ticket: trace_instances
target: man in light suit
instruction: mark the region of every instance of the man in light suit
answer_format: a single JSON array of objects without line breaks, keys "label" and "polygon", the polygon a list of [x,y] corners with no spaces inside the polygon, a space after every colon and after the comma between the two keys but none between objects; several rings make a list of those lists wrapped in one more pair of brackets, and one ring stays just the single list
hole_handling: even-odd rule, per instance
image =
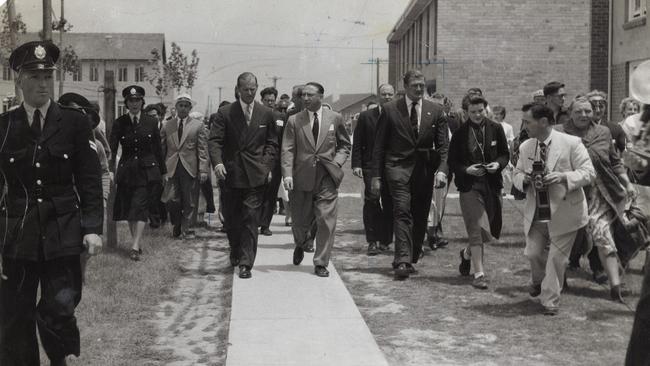
[{"label": "man in light suit", "polygon": [[279,146],[275,125],[273,110],[259,103],[254,101],[258,85],[256,76],[248,71],[238,76],[236,92],[240,97],[237,101],[219,109],[216,118],[211,122],[209,145],[210,158],[215,167],[216,179],[225,180],[223,187],[224,212],[227,222],[227,235],[231,250],[230,259],[233,266],[239,265],[239,278],[252,278],[251,269],[254,263],[257,249],[259,217],[266,185],[272,177],[271,173]]},{"label": "man in light suit", "polygon": [[392,200],[387,185],[382,186],[381,195],[374,195],[371,190],[371,185],[373,153],[377,124],[383,105],[391,101],[395,93],[392,84],[382,84],[378,91],[380,104],[377,108],[369,109],[360,113],[354,132],[352,154],[352,167],[354,175],[363,179],[364,186],[363,222],[368,245],[367,254],[371,256],[387,250],[389,245],[392,241],[393,233]]},{"label": "man in light suit", "polygon": [[445,187],[447,180],[447,155],[449,144],[447,123],[442,106],[424,99],[425,79],[419,70],[410,70],[403,77],[406,96],[385,104],[378,122],[373,155],[372,180],[372,192],[379,195],[382,185],[387,184],[393,199],[393,206],[395,245],[394,266],[396,279],[407,279],[415,270],[412,264],[417,262],[421,254],[434,187]]},{"label": "man in light suit", "polygon": [[302,94],[304,105],[306,109],[290,117],[284,131],[281,161],[281,167],[285,187],[290,193],[290,201],[293,223],[292,230],[296,247],[293,256],[293,263],[298,266],[303,260],[305,246],[309,244],[311,237],[310,230],[315,219],[317,229],[315,239],[316,247],[313,259],[316,275],[320,277],[328,277],[330,273],[327,269],[334,240],[337,215],[337,207],[338,189],[344,174],[341,168],[350,154],[351,143],[341,115],[321,106],[324,90],[323,86],[313,81],[305,85]]},{"label": "man in light suit", "polygon": [[[589,185],[595,177],[595,171],[586,148],[578,137],[571,136],[553,129],[554,113],[548,106],[540,104],[525,105],[523,119],[527,132],[531,138],[522,143],[519,149],[519,158],[514,172],[513,183],[519,191],[526,192],[526,199],[524,215],[524,226],[526,238],[526,247],[524,253],[531,263],[532,283],[530,294],[534,298],[538,297],[546,315],[556,315],[559,310],[560,295],[564,281],[565,272],[571,250],[578,230],[588,223],[587,204],[582,187]],[[544,163],[546,172],[543,179],[543,183],[547,190],[550,204],[551,217],[550,221],[537,221],[537,191],[531,181],[532,163],[539,160]]]},{"label": "man in light suit", "polygon": [[194,235],[188,228],[195,213],[198,196],[198,179],[202,183],[206,181],[209,173],[209,167],[207,145],[207,134],[204,128],[202,121],[193,119],[189,116],[193,103],[189,94],[181,94],[176,98],[175,107],[177,112],[176,117],[166,121],[160,131],[162,150],[167,170],[165,178],[165,188],[161,200],[166,203],[173,229],[172,236],[177,238],[182,235],[184,239],[193,239]]}]

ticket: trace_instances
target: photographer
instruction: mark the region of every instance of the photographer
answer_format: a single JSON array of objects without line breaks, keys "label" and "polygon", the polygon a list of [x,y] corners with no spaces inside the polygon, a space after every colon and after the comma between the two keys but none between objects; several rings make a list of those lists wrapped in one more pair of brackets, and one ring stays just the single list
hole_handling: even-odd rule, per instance
[{"label": "photographer", "polygon": [[[531,297],[540,299],[545,315],[556,315],[559,310],[559,300],[568,259],[578,229],[588,224],[586,197],[581,187],[591,184],[595,177],[595,172],[587,151],[580,139],[553,129],[554,119],[553,111],[548,106],[540,104],[527,104],[522,108],[525,127],[530,138],[520,145],[519,158],[514,172],[513,183],[519,190],[526,193],[526,201],[524,211],[524,226],[526,238],[526,247],[524,253],[531,263],[532,284],[530,292]],[[538,209],[541,205],[550,209],[550,220],[540,220]],[[533,166],[542,164],[542,172],[536,171],[533,177]],[[542,185],[532,184],[534,179],[541,180]],[[540,197],[546,197],[546,201],[539,201]]]},{"label": "photographer", "polygon": [[571,119],[564,124],[564,131],[569,134],[580,137],[588,152],[597,175],[591,186],[584,188],[587,196],[589,220],[587,231],[590,244],[596,247],[610,282],[610,295],[613,300],[623,302],[620,285],[619,264],[616,254],[617,250],[612,234],[611,227],[618,217],[622,217],[628,197],[633,197],[635,190],[628,177],[614,145],[610,131],[606,126],[595,124],[593,106],[586,97],[578,97],[571,103],[570,110]]},{"label": "photographer", "polygon": [[484,244],[500,236],[502,223],[501,204],[501,191],[503,184],[501,172],[509,162],[509,148],[503,129],[499,123],[489,120],[486,116],[487,101],[481,96],[472,96],[463,108],[470,118],[453,134],[450,144],[448,161],[455,175],[455,183],[460,194],[460,205],[463,218],[468,235],[468,247],[460,251],[461,262],[459,269],[461,275],[469,276],[472,263],[474,267],[474,278],[472,286],[479,289],[487,289],[488,285],[483,266]]}]

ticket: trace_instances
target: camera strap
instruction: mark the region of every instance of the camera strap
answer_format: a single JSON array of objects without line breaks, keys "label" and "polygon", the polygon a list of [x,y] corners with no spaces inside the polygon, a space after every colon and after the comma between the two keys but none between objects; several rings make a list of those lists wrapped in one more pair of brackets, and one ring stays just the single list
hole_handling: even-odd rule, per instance
[{"label": "camera strap", "polygon": [[[478,146],[481,153],[483,164],[485,161],[485,155],[484,151],[485,137],[485,129],[484,131],[485,126],[480,127],[481,129],[482,138],[480,142],[476,134],[474,126],[470,126],[473,136],[477,145]],[[474,122],[469,122],[472,123]]]}]

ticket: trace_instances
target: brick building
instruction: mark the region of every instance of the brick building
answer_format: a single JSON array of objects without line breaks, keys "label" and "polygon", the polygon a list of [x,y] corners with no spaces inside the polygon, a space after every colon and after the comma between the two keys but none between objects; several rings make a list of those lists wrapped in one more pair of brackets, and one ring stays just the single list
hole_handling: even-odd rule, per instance
[{"label": "brick building", "polygon": [[618,110],[618,105],[623,98],[628,96],[630,74],[639,63],[650,59],[650,27],[646,21],[647,0],[618,0],[612,1],[611,14],[612,25],[611,64],[611,82],[612,120],[618,121],[622,118]]},{"label": "brick building", "polygon": [[557,80],[565,83],[568,97],[596,88],[607,89],[607,56],[608,0],[565,0],[552,3],[534,0],[495,0],[485,1],[455,0],[411,0],[389,36],[389,82],[402,89],[401,75],[408,69],[420,68],[427,78],[436,80],[437,90],[451,97],[456,107],[460,106],[460,99],[470,87],[480,87],[491,105],[504,105],[508,111],[508,120],[519,126],[521,105],[531,100],[531,93],[550,81]]},{"label": "brick building", "polygon": [[[146,94],[145,100],[147,103],[164,102],[170,104],[173,100],[171,95],[163,98],[156,96],[155,90],[146,77],[152,70],[152,66],[149,61],[152,57],[151,52],[154,48],[159,50],[165,63],[165,43],[164,34],[160,33],[75,33],[71,32],[65,34],[63,47],[72,46],[79,59],[80,67],[77,73],[73,74],[68,73],[62,75],[57,70],[54,83],[54,99],[58,98],[60,81],[63,76],[63,93],[74,92],[82,95],[92,102],[97,102],[104,111],[104,97],[103,88],[105,70],[112,70],[115,76],[116,98],[116,116],[123,114],[125,110],[124,102],[121,93],[122,89],[132,84],[137,84],[145,88]],[[9,100],[14,94],[13,72],[5,64],[0,82],[0,99],[3,99],[3,110],[7,109]],[[35,33],[19,34],[19,43],[38,40],[39,36]]]}]

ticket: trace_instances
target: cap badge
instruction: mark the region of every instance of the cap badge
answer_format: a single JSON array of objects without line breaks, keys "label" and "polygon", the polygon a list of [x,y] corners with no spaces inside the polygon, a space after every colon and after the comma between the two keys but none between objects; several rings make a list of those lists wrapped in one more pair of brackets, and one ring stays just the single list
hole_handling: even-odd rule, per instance
[{"label": "cap badge", "polygon": [[137,92],[135,88],[132,88],[131,87],[130,92],[132,95],[136,95]]},{"label": "cap badge", "polygon": [[46,56],[46,52],[45,48],[40,45],[39,45],[35,48],[34,53],[35,57],[40,60],[43,60]]}]

